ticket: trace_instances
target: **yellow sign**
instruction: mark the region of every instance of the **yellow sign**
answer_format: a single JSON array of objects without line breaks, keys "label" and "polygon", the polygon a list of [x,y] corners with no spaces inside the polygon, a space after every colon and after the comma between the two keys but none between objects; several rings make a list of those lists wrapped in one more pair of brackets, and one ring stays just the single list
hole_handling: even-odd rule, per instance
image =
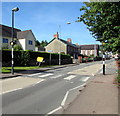
[{"label": "yellow sign", "polygon": [[37,62],[42,62],[44,58],[42,57],[37,57]]}]

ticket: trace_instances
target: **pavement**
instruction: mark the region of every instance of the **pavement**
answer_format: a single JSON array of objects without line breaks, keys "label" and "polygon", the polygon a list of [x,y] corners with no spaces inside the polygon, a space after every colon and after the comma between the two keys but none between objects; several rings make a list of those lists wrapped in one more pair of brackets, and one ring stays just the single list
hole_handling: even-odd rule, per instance
[{"label": "pavement", "polygon": [[120,114],[119,107],[120,102],[119,98],[120,94],[120,89],[116,83],[115,78],[116,80],[117,75],[116,70],[117,72],[117,68],[115,64],[115,61],[114,61],[110,63],[106,66],[106,75],[103,75],[102,72],[98,73],[86,86],[80,93],[75,100],[71,103],[69,105],[66,109],[63,110],[62,114],[78,114],[82,116],[84,114],[116,114],[116,115]]},{"label": "pavement", "polygon": [[17,77],[21,76],[25,76],[25,75],[37,73],[46,71],[50,70],[54,70],[55,69],[67,67],[76,65],[78,64],[68,64],[64,65],[60,65],[47,67],[36,69],[23,71],[21,72],[14,73],[14,75],[13,75],[10,73],[6,74],[8,73],[3,73],[0,75],[0,79],[5,79]]}]

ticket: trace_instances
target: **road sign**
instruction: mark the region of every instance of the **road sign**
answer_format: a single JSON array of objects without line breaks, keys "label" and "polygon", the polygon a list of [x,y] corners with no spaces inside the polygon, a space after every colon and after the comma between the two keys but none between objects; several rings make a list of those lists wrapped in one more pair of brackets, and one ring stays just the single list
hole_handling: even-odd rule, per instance
[{"label": "road sign", "polygon": [[37,57],[37,62],[43,62],[43,59],[45,58],[41,57]]}]

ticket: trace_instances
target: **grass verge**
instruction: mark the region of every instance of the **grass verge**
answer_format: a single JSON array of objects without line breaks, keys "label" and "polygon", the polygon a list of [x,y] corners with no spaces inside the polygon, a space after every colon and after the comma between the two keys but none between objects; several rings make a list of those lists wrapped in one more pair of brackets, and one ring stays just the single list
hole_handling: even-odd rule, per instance
[{"label": "grass verge", "polygon": [[[37,66],[33,66],[21,67],[14,67],[14,72],[18,72],[23,71],[37,69],[47,67],[51,67],[48,65],[46,66],[39,66],[41,67]],[[2,69],[0,71],[3,73],[11,73],[11,67],[2,67]],[[56,65],[52,65],[50,66],[54,66]]]}]

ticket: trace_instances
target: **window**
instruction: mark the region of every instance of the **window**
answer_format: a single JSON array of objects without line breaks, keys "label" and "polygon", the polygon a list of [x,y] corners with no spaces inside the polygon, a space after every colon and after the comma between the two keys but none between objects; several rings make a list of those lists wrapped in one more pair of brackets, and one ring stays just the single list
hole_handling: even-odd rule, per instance
[{"label": "window", "polygon": [[3,39],[3,43],[8,43],[8,39],[4,38]]},{"label": "window", "polygon": [[28,42],[29,45],[32,45],[33,43],[30,39]]}]

